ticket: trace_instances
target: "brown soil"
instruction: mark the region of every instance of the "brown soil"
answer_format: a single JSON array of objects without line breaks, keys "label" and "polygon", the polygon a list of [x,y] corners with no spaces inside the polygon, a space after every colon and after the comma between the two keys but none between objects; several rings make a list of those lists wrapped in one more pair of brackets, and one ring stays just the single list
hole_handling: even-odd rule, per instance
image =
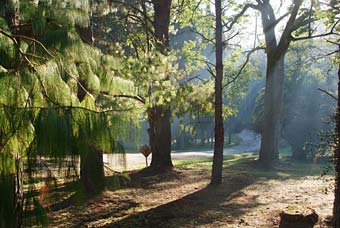
[{"label": "brown soil", "polygon": [[279,219],[279,213],[283,210],[305,207],[314,209],[322,219],[316,227],[326,227],[323,220],[331,214],[333,195],[331,177],[307,176],[300,177],[287,175],[283,177],[274,172],[270,175],[260,175],[255,172],[250,172],[248,168],[254,164],[248,162],[241,166],[233,167],[229,166],[225,168],[224,173],[223,184],[217,187],[209,186],[210,170],[210,163],[184,166],[175,169],[171,172],[155,176],[147,175],[137,171],[130,173],[131,179],[125,188],[118,190],[108,188],[103,194],[92,199],[82,206],[71,206],[48,213],[50,227],[144,227],[217,227],[234,228],[238,227],[259,228],[271,228],[278,227]]}]

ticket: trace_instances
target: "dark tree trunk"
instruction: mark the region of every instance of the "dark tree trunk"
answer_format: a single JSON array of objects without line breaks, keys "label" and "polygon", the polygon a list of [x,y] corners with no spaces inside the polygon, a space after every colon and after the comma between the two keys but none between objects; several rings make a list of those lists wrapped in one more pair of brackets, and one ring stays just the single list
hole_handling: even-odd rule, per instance
[{"label": "dark tree trunk", "polygon": [[267,61],[266,85],[265,89],[264,106],[264,121],[262,129],[262,136],[260,152],[259,157],[260,162],[266,167],[270,167],[273,161],[278,158],[278,146],[280,135],[280,126],[281,104],[283,92],[284,70],[284,56],[277,60],[272,60],[270,56],[268,56]]},{"label": "dark tree trunk", "polygon": [[[336,228],[340,228],[340,65],[339,63],[338,78],[338,99],[337,103],[336,122],[336,146],[334,152],[335,173],[335,189],[334,194],[335,192],[334,198],[333,213],[334,227]],[[339,47],[340,49],[340,44]]]},{"label": "dark tree trunk", "polygon": [[158,107],[149,109],[148,113],[149,123],[149,136],[150,144],[152,151],[152,156],[151,167],[153,170],[162,172],[171,169],[173,166],[171,158],[171,133],[170,114],[170,110],[166,110],[164,111],[162,107]]},{"label": "dark tree trunk", "polygon": [[1,12],[12,32],[15,34],[19,28],[20,19],[19,15],[19,0],[0,0],[0,3],[3,7],[3,12]]},{"label": "dark tree trunk", "polygon": [[0,193],[2,197],[0,203],[0,227],[13,227],[18,228],[22,227],[23,211],[23,205],[24,201],[23,194],[22,169],[22,164],[20,159],[16,159],[15,163],[16,173],[12,174],[5,175],[0,177]]},{"label": "dark tree trunk", "polygon": [[76,30],[80,37],[82,41],[90,45],[94,45],[95,40],[94,37],[93,24],[92,15],[92,11],[90,11],[89,14],[89,19],[90,17],[89,23],[88,25],[84,27],[76,24],[75,26]]},{"label": "dark tree trunk", "polygon": [[[171,114],[170,105],[165,105],[163,106],[156,106],[148,109],[149,133],[149,137],[150,145],[152,149],[152,155],[151,168],[156,171],[163,171],[167,170],[172,169],[173,165],[171,159],[171,125],[170,120]],[[157,40],[156,47],[162,54],[166,55],[168,51],[169,47],[169,30],[170,20],[171,0],[164,0],[160,1],[156,0],[153,0],[154,15],[154,19],[153,26],[154,26],[155,36]]]},{"label": "dark tree trunk", "polygon": [[216,64],[215,71],[216,69],[215,82],[215,136],[214,151],[212,171],[211,184],[216,185],[222,183],[222,177],[223,155],[224,133],[223,119],[222,114],[222,96],[223,84],[222,86],[223,80],[223,54],[222,31],[222,11],[221,0],[215,0],[216,27],[215,33],[216,47]]},{"label": "dark tree trunk", "polygon": [[103,160],[103,155],[102,151],[98,149],[93,146],[90,146],[87,152],[86,152],[80,156],[80,179],[86,193],[90,195],[94,195],[100,193],[104,189],[105,185],[104,165]]}]

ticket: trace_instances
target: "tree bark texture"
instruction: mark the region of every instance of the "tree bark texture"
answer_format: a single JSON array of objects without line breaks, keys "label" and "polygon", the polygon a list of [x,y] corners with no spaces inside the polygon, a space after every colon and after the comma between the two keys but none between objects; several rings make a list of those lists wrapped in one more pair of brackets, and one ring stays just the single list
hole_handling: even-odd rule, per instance
[{"label": "tree bark texture", "polygon": [[[171,114],[171,110],[169,105],[163,105],[161,106],[157,105],[153,107],[148,109],[148,113],[149,129],[148,129],[150,145],[152,149],[152,155],[151,168],[156,171],[164,171],[170,169],[172,169],[173,165],[171,159],[171,124],[170,120]],[[168,51],[169,47],[169,28],[170,22],[171,0],[164,0],[160,1],[156,0],[153,0],[154,16],[154,21],[153,23],[156,40],[156,47],[162,54],[166,55]]]},{"label": "tree bark texture", "polygon": [[298,27],[297,17],[302,1],[294,1],[290,15],[281,36],[279,40],[277,40],[275,30],[277,22],[273,8],[271,5],[270,1],[264,1],[262,2],[258,1],[258,5],[256,5],[256,9],[260,11],[262,19],[262,26],[265,37],[267,61],[266,82],[264,104],[264,124],[262,128],[262,132],[261,146],[259,155],[259,159],[263,166],[270,167],[275,159],[278,159],[279,155],[278,146],[279,146],[280,130],[281,103],[283,95],[284,69],[284,60],[286,52],[292,40],[291,32]]},{"label": "tree bark texture", "polygon": [[80,179],[86,193],[90,195],[94,195],[99,193],[104,189],[105,185],[104,165],[103,160],[103,155],[102,151],[98,149],[93,146],[89,146],[89,147],[88,151],[81,155],[80,158]]},{"label": "tree bark texture", "polygon": [[272,161],[278,158],[278,152],[280,133],[280,125],[281,107],[283,91],[284,73],[284,57],[277,60],[268,59],[266,76],[266,82],[264,102],[264,120],[262,130],[262,136],[260,152],[259,157],[260,162],[265,166],[270,166]]},{"label": "tree bark texture", "polygon": [[216,49],[216,64],[215,71],[216,69],[215,82],[215,137],[214,150],[212,171],[211,184],[216,185],[222,183],[222,176],[223,156],[224,134],[224,130],[222,112],[222,96],[223,84],[222,86],[223,80],[223,54],[222,31],[222,11],[221,0],[215,0],[216,29],[215,31]]},{"label": "tree bark texture", "polygon": [[[340,65],[339,63],[338,78],[338,98],[337,102],[336,121],[336,146],[334,152],[335,176],[335,183],[334,198],[333,213],[334,227],[336,228],[340,228]],[[340,49],[340,44],[339,47]]]},{"label": "tree bark texture", "polygon": [[149,136],[150,144],[152,151],[152,155],[151,168],[157,171],[165,171],[172,168],[173,166],[171,158],[171,132],[170,113],[170,109],[164,110],[164,107],[156,107],[148,109],[149,132]]},{"label": "tree bark texture", "polygon": [[18,157],[15,162],[15,173],[4,175],[0,177],[0,193],[2,197],[0,203],[0,227],[13,227],[18,228],[22,227],[23,211],[23,205],[24,201],[23,194],[22,169],[22,165],[21,161]]}]

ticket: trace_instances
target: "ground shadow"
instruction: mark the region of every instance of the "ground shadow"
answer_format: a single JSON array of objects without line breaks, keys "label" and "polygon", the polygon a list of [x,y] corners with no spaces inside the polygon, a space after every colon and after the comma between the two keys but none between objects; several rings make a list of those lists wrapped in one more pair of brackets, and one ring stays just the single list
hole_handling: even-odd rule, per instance
[{"label": "ground shadow", "polygon": [[140,213],[129,216],[119,221],[103,226],[104,227],[138,227],[142,228],[151,227],[181,227],[186,225],[193,226],[208,224],[224,219],[228,216],[233,217],[233,221],[237,221],[236,217],[240,217],[242,214],[244,209],[252,208],[258,205],[257,199],[253,197],[244,202],[239,203],[233,202],[233,199],[239,197],[240,191],[244,188],[253,183],[256,179],[242,175],[235,175],[224,178],[222,186],[213,186],[209,185],[195,192],[177,200],[159,206]]}]

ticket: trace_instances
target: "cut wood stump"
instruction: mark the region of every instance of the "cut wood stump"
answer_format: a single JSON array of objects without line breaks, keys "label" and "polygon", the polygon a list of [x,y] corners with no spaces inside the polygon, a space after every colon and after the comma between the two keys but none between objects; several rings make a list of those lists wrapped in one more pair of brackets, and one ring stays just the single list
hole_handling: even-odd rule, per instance
[{"label": "cut wood stump", "polygon": [[280,214],[280,223],[279,228],[313,228],[317,222],[318,222],[319,218],[318,214],[312,209],[304,210],[289,210],[289,209],[286,211],[282,211]]}]

